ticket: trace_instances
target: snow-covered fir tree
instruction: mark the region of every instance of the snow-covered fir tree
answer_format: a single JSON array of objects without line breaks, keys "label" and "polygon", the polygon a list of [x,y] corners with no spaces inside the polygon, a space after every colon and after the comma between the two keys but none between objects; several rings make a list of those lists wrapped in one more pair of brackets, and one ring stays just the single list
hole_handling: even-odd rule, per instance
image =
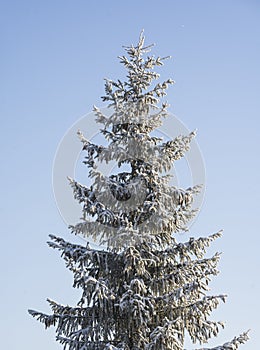
[{"label": "snow-covered fir tree", "polygon": [[[60,251],[67,267],[74,275],[73,287],[82,289],[82,296],[76,306],[62,305],[52,300],[47,300],[53,312],[49,315],[33,310],[28,311],[47,327],[56,326],[57,339],[67,350],[184,350],[184,336],[189,336],[194,343],[204,344],[212,337],[217,335],[224,324],[210,319],[211,312],[226,299],[225,295],[207,295],[210,278],[218,274],[217,266],[220,256],[217,252],[213,257],[205,257],[206,249],[213,241],[221,236],[221,231],[202,238],[191,238],[185,243],[177,243],[178,232],[187,231],[187,225],[197,212],[192,206],[193,200],[200,187],[181,189],[169,185],[168,171],[188,151],[195,132],[179,137],[167,142],[153,135],[153,131],[162,124],[162,119],[167,116],[167,104],[161,101],[169,84],[174,83],[171,79],[157,84],[159,74],[154,71],[154,67],[163,65],[164,58],[149,55],[152,45],[145,47],[142,33],[137,46],[126,47],[126,56],[118,57],[127,70],[127,81],[114,81],[106,79],[103,100],[108,102],[110,113],[106,114],[94,107],[97,122],[103,125],[101,131],[107,141],[107,146],[95,145],[78,132],[86,155],[84,163],[89,167],[90,188],[69,178],[75,197],[82,205],[83,217],[79,223],[70,227],[72,233],[98,240],[106,249],[97,249],[68,242],[51,234],[49,246]],[[105,176],[97,170],[97,162],[116,161],[119,170],[111,176]],[[236,349],[249,338],[246,332],[213,350]],[[120,171],[126,163],[130,171]]]}]

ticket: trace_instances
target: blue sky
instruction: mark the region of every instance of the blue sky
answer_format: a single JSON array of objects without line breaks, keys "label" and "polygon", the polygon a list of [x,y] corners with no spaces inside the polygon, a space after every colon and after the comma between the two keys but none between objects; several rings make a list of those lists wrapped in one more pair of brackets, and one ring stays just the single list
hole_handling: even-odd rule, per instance
[{"label": "blue sky", "polygon": [[72,276],[66,269],[57,252],[50,250],[45,243],[50,232],[73,240],[56,207],[52,187],[52,164],[57,147],[64,134],[81,116],[91,111],[93,104],[102,107],[103,77],[118,78],[124,75],[116,57],[122,53],[122,46],[136,42],[143,27],[148,43],[156,42],[154,53],[163,56],[169,55],[173,57],[161,70],[161,77],[171,77],[177,82],[168,95],[170,110],[191,130],[198,128],[197,140],[202,151],[207,172],[207,189],[203,208],[191,231],[192,236],[206,235],[224,227],[224,237],[214,244],[212,251],[222,251],[221,273],[212,284],[213,292],[229,294],[228,302],[215,313],[215,318],[227,321],[226,329],[208,346],[220,344],[251,327],[251,341],[241,348],[255,350],[259,342],[260,320],[259,239],[259,119],[260,5],[257,0],[181,1],[109,1],[28,1],[0,1],[1,71],[1,174],[1,296],[1,344],[4,349],[52,350],[61,348],[54,340],[54,331],[44,331],[43,327],[28,316],[26,309],[31,308],[49,312],[44,299],[48,297],[65,304],[72,304],[78,301],[79,292],[72,289]]}]

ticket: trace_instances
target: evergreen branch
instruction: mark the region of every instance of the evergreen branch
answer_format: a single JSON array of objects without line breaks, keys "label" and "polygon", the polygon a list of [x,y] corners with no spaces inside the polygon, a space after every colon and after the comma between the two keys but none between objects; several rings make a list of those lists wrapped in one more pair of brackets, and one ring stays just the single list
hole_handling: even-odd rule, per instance
[{"label": "evergreen branch", "polygon": [[249,340],[249,336],[248,335],[249,331],[247,331],[238,336],[239,337],[234,337],[231,341],[224,344],[223,345],[212,348],[206,348],[196,349],[199,350],[233,350],[238,349],[238,347],[242,344],[243,344]]},{"label": "evergreen branch", "polygon": [[58,316],[54,314],[55,315],[49,315],[33,310],[29,309],[28,312],[31,315],[35,318],[42,323],[44,323],[46,329],[50,327],[51,326],[55,326],[58,319]]},{"label": "evergreen branch", "polygon": [[196,133],[197,132],[193,131],[187,136],[179,136],[175,138],[175,139],[162,144],[162,145],[158,147],[158,149],[162,158],[163,169],[166,171],[169,171],[171,167],[173,162],[180,159],[184,156],[186,152],[190,150],[190,144],[193,138],[195,137]]},{"label": "evergreen branch", "polygon": [[199,258],[201,258],[206,252],[206,248],[208,248],[212,242],[221,237],[222,235],[223,230],[221,230],[207,237],[199,237],[198,239],[194,239],[194,237],[191,237],[188,242],[183,243],[179,243],[175,245],[172,247],[167,248],[166,250],[161,252],[161,253],[166,255],[167,256],[176,256],[177,253],[180,257],[181,261],[187,258],[188,254],[192,254]]},{"label": "evergreen branch", "polygon": [[150,337],[151,342],[149,344],[147,348],[149,350],[173,349],[178,350],[183,350],[183,341],[184,335],[182,329],[183,327],[182,322],[179,318],[173,321],[169,321],[166,317],[162,325],[158,326],[151,332]]},{"label": "evergreen branch", "polygon": [[88,141],[84,136],[80,130],[77,133],[80,140],[83,144],[83,146],[82,150],[87,151],[87,156],[84,158],[86,159],[83,163],[87,165],[88,167],[93,168],[95,165],[95,160],[103,150],[104,148],[103,146],[99,146]]},{"label": "evergreen branch", "polygon": [[106,346],[107,342],[105,341],[82,340],[80,341],[72,339],[68,337],[57,336],[56,338],[64,347],[65,350],[68,346],[70,348],[68,349],[85,350],[101,350],[108,349]]},{"label": "evergreen branch", "polygon": [[81,268],[85,267],[92,266],[92,268],[96,267],[104,269],[106,271],[108,268],[108,264],[115,259],[116,256],[115,253],[109,252],[104,250],[100,250],[90,249],[89,244],[85,247],[81,245],[75,244],[70,243],[59,237],[52,235],[48,235],[53,241],[47,242],[50,247],[56,249],[60,250],[62,252],[61,256],[65,259],[64,260],[72,266],[74,261],[74,264],[78,264]]},{"label": "evergreen branch", "polygon": [[147,268],[149,274],[154,277],[148,281],[148,285],[155,291],[159,291],[162,293],[173,289],[177,286],[183,286],[188,283],[190,283],[196,279],[204,280],[207,285],[211,279],[207,276],[213,275],[217,275],[219,271],[215,268],[219,260],[219,254],[215,254],[212,258],[199,260],[190,261],[182,263],[175,263],[175,261],[172,262],[168,260],[167,268],[163,267],[166,263],[160,260],[155,269]]}]

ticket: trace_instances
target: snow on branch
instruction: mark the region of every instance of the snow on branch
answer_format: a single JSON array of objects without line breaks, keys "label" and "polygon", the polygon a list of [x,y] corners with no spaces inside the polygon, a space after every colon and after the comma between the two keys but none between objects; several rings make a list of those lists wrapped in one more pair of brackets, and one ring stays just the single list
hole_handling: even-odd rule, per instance
[{"label": "snow on branch", "polygon": [[77,264],[82,267],[88,267],[89,265],[96,266],[100,268],[108,269],[108,265],[109,261],[111,261],[115,258],[115,254],[111,252],[100,250],[91,249],[87,243],[86,247],[68,242],[61,238],[53,235],[49,235],[52,241],[49,241],[48,244],[52,248],[60,250],[62,252],[61,256],[65,259],[65,261],[71,265],[74,265],[71,263]]},{"label": "snow on branch", "polygon": [[45,328],[49,328],[51,326],[55,326],[58,319],[57,315],[49,315],[33,310],[29,309],[28,311],[30,315],[37,319],[38,320],[42,323],[44,323],[45,327]]},{"label": "snow on branch", "polygon": [[218,238],[222,236],[223,229],[207,237],[198,237],[200,238],[196,239],[193,237],[190,238],[188,242],[175,244],[173,247],[170,247],[165,250],[165,254],[167,255],[171,255],[176,256],[177,253],[180,257],[181,261],[188,257],[189,253],[190,254],[197,256],[195,257],[202,258],[206,252],[206,248],[209,247],[212,242]]},{"label": "snow on branch", "polygon": [[118,82],[107,79],[105,85],[105,96],[102,96],[103,101],[110,101],[116,106],[121,103],[129,101],[133,102],[137,101],[141,101],[145,104],[156,105],[158,102],[160,97],[164,96],[169,84],[174,84],[173,80],[169,79],[161,84],[157,84],[153,87],[151,87],[153,81],[159,79],[159,74],[154,71],[154,66],[162,66],[165,59],[169,58],[169,56],[162,58],[148,55],[144,58],[143,56],[148,53],[153,45],[144,47],[144,36],[141,35],[138,44],[135,46],[124,47],[128,56],[119,56],[120,61],[128,71],[127,76],[128,80],[122,83],[119,79]]},{"label": "snow on branch", "polygon": [[243,344],[249,340],[249,336],[248,335],[249,331],[243,333],[237,337],[234,337],[231,341],[224,344],[223,345],[212,348],[206,348],[196,349],[199,350],[236,350],[242,344]]}]

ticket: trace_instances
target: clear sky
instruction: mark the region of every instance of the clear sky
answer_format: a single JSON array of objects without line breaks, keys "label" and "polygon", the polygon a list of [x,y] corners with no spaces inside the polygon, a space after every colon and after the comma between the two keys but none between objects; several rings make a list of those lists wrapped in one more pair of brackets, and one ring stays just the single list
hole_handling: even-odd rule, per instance
[{"label": "clear sky", "polygon": [[[52,350],[62,348],[55,342],[53,331],[44,331],[44,327],[27,314],[27,308],[49,311],[44,299],[48,297],[65,304],[77,303],[79,292],[72,289],[72,277],[58,253],[48,248],[45,243],[51,233],[73,240],[56,207],[52,187],[52,164],[58,144],[68,129],[83,115],[91,111],[93,104],[102,107],[103,77],[116,78],[124,73],[116,58],[122,51],[122,45],[135,44],[143,27],[148,43],[156,42],[155,54],[174,56],[162,69],[162,77],[172,77],[177,83],[169,92],[168,97],[172,112],[191,130],[198,128],[197,140],[204,156],[207,176],[207,189],[203,208],[190,234],[194,236],[206,235],[224,227],[224,237],[214,244],[211,252],[222,251],[221,273],[212,284],[213,293],[227,293],[229,297],[226,305],[221,305],[214,315],[216,319],[227,320],[226,329],[207,346],[218,345],[251,327],[251,340],[240,349],[256,350],[259,346],[260,334],[259,227],[259,151],[260,5],[258,0],[178,1],[89,1],[85,0],[5,1],[0,2],[1,72],[1,138],[1,205],[1,318],[0,323],[1,349]],[[196,345],[188,349],[201,347]]]}]

